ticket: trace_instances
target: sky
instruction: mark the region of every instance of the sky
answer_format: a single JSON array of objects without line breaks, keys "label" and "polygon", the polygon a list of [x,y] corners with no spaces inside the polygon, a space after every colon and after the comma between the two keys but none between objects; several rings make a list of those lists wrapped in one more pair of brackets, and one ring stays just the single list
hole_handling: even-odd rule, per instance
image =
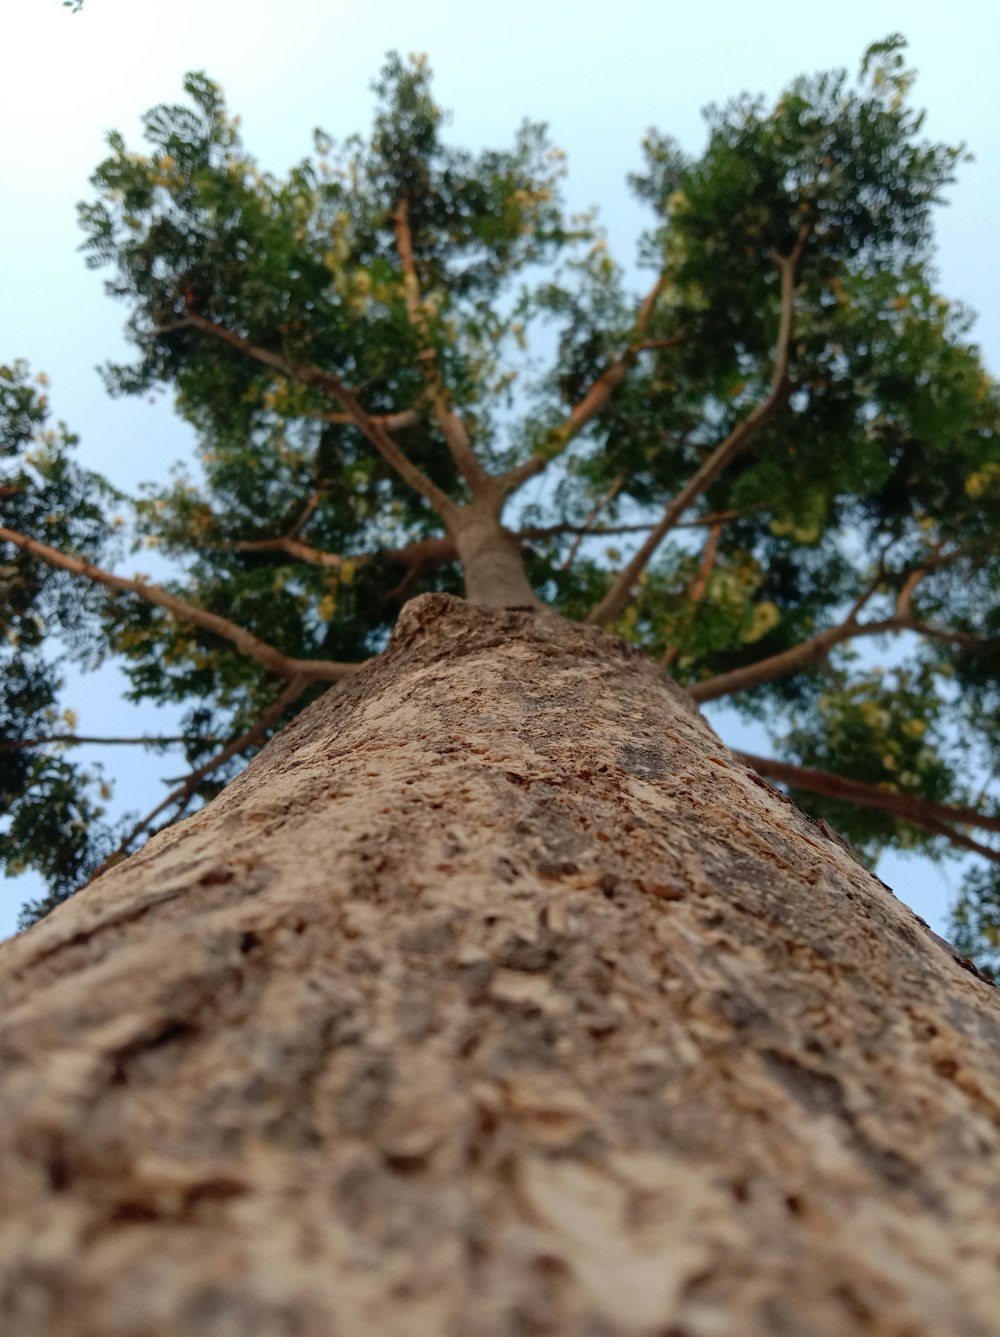
[{"label": "sky", "polygon": [[[161,480],[190,447],[190,436],[165,401],[109,400],[96,368],[102,361],[130,356],[121,334],[127,311],[103,293],[104,277],[84,266],[74,206],[92,195],[87,178],[104,154],[104,136],[114,127],[138,150],[140,113],[162,101],[179,101],[184,72],[202,69],[222,85],[231,110],[240,113],[245,144],[263,168],[281,173],[310,150],[314,126],[339,137],[369,128],[372,81],[389,49],[429,55],[437,102],[454,113],[450,133],[469,148],[507,145],[522,118],[545,121],[568,157],[567,198],[575,210],[598,204],[615,258],[630,264],[645,217],[626,189],[625,175],[640,166],[639,140],[653,125],[695,153],[705,144],[701,108],[747,90],[773,99],[796,74],[843,66],[854,72],[867,45],[899,29],[909,38],[909,60],[920,72],[914,100],[927,109],[926,135],[972,149],[937,223],[940,290],[979,312],[976,336],[992,374],[1000,372],[1000,268],[995,263],[996,200],[1000,197],[1000,121],[995,58],[1000,50],[1000,11],[975,0],[843,3],[784,11],[725,0],[699,5],[663,0],[509,0],[482,8],[461,0],[135,0],[89,0],[75,16],[57,0],[5,0],[2,30],[6,57],[0,92],[0,362],[20,356],[50,376],[53,412],[82,437],[80,460],[128,491],[144,480]],[[82,734],[133,733],[167,728],[164,716],[122,702],[115,672],[107,668],[69,691]],[[941,931],[959,874],[910,860],[887,858],[878,870],[894,891]],[[103,756],[132,809],[143,811],[163,796],[159,778],[177,772],[171,758],[118,749],[79,754],[90,760]],[[20,901],[41,889],[24,879],[0,883],[0,936],[13,931]],[[726,742],[760,751],[760,739],[719,711],[710,716]]]}]

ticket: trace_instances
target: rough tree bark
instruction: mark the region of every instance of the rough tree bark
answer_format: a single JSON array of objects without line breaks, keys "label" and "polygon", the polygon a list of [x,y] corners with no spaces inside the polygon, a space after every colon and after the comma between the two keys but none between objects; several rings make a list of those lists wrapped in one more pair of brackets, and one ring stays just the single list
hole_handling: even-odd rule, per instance
[{"label": "rough tree bark", "polygon": [[599,1337],[987,1337],[1000,1331],[1000,1012],[996,990],[962,969],[885,887],[734,756],[649,661],[600,631],[523,611],[487,611],[443,595],[409,603],[387,653],[304,712],[211,806],[161,835],[1,952],[0,1329],[11,1337],[473,1337],[547,1333]]}]

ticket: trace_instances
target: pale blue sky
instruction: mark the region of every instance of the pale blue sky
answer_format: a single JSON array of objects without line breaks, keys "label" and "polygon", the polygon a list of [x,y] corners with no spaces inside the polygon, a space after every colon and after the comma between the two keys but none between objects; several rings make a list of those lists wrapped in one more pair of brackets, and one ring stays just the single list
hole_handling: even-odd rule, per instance
[{"label": "pale blue sky", "polygon": [[[107,400],[94,366],[124,353],[120,332],[126,310],[102,294],[103,278],[83,266],[74,211],[112,126],[137,142],[139,114],[161,100],[178,100],[184,72],[202,68],[222,84],[231,108],[241,114],[247,146],[267,168],[280,172],[308,151],[317,124],[338,137],[369,125],[372,81],[387,49],[427,52],[435,72],[437,100],[455,113],[450,134],[471,147],[506,144],[523,116],[546,121],[569,159],[568,197],[575,208],[599,204],[617,259],[630,263],[644,216],[625,188],[625,175],[639,165],[640,136],[652,124],[695,151],[704,143],[700,107],[747,90],[773,96],[796,74],[843,65],[854,71],[867,44],[895,30],[903,30],[920,77],[915,100],[928,109],[927,134],[969,144],[977,160],[965,166],[938,221],[940,289],[979,311],[978,337],[991,370],[1000,369],[1000,272],[995,260],[996,201],[1000,196],[1000,127],[996,69],[1000,46],[1000,12],[976,2],[858,3],[776,9],[725,0],[699,5],[662,0],[510,0],[483,8],[461,0],[281,0],[88,0],[82,14],[73,17],[57,0],[6,0],[2,29],[6,68],[0,88],[0,214],[4,236],[0,260],[0,361],[20,356],[51,375],[53,410],[83,437],[82,458],[123,487],[164,476],[170,463],[186,452],[188,438],[165,404]],[[105,673],[72,692],[82,733],[125,733],[160,727],[149,714],[120,704],[113,674]],[[880,872],[900,896],[940,927],[956,878],[909,861],[888,860]],[[156,777],[177,773],[171,757],[145,758],[117,748],[105,758],[128,806],[143,810],[162,795]],[[0,935],[13,929],[19,901],[35,889],[0,881]],[[724,719],[717,725],[728,743],[752,745]]]}]

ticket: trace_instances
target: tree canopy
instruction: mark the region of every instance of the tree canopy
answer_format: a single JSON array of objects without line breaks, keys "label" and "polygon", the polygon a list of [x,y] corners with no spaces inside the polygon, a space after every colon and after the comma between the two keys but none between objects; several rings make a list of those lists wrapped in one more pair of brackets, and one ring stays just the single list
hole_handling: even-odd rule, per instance
[{"label": "tree canopy", "polygon": [[[932,260],[932,216],[965,150],[925,140],[900,37],[871,46],[854,81],[843,71],[796,79],[774,105],[746,95],[707,110],[707,147],[696,157],[653,129],[630,185],[649,212],[637,259],[643,291],[611,255],[596,215],[571,216],[561,195],[566,162],[541,125],[524,121],[507,149],[471,152],[454,146],[424,58],[389,57],[376,83],[371,133],[338,139],[316,130],[311,153],[282,177],[259,171],[217,86],[203,73],[185,79],[185,101],[147,112],[143,153],[114,132],[81,215],[89,264],[109,269],[108,290],[125,303],[136,360],[104,370],[112,394],[141,394],[169,386],[199,445],[170,482],[129,498],[79,463],[76,438],[50,418],[45,379],[16,361],[0,369],[0,599],[6,626],[0,692],[0,857],[8,874],[37,868],[52,894],[24,912],[30,922],[155,828],[208,798],[269,735],[316,695],[384,647],[403,600],[423,590],[463,592],[489,603],[530,602],[601,626],[644,648],[701,702],[724,699],[768,730],[774,753],[751,761],[873,860],[886,848],[979,854],[956,912],[957,942],[985,963],[1000,950],[999,806],[995,785],[1000,674],[1000,394],[981,364],[969,312],[938,294]],[[123,666],[133,700],[184,708],[180,735],[140,743],[182,749],[189,771],[154,813],[110,820],[107,779],[73,763],[73,719],[61,706],[61,666],[92,667],[108,658]],[[139,547],[157,548],[171,574],[161,584],[117,569]]]}]

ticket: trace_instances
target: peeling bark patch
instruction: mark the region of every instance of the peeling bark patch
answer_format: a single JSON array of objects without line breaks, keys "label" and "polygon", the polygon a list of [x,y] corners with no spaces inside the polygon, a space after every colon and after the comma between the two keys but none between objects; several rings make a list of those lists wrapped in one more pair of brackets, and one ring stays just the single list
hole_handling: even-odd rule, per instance
[{"label": "peeling bark patch", "polygon": [[816,1114],[834,1114],[846,1121],[849,1117],[841,1081],[831,1074],[806,1065],[792,1055],[764,1049],[761,1056],[769,1071],[775,1076],[786,1091],[809,1111]]},{"label": "peeling bark patch", "polygon": [[648,779],[666,779],[672,774],[668,758],[663,748],[651,743],[642,744],[633,742],[624,744],[619,752],[619,764],[629,773]]},{"label": "peeling bark patch", "polygon": [[372,1131],[387,1112],[396,1078],[395,1064],[389,1056],[383,1055],[361,1061],[337,1094],[335,1102],[336,1116],[340,1130],[345,1134],[356,1135]]},{"label": "peeling bark patch", "polygon": [[833,1116],[843,1129],[848,1143],[878,1177],[894,1188],[908,1191],[929,1206],[937,1206],[937,1197],[924,1183],[920,1168],[894,1149],[877,1145],[858,1126],[856,1117],[849,1107],[843,1085],[834,1075],[803,1063],[794,1056],[773,1050],[764,1050],[761,1055],[767,1068],[789,1094],[813,1114]]},{"label": "peeling bark patch", "polygon": [[129,1072],[135,1061],[169,1045],[176,1044],[192,1035],[195,1027],[183,1020],[167,1018],[159,1022],[146,1033],[133,1038],[112,1056],[113,1068],[113,1082],[121,1086],[129,1080]]}]

